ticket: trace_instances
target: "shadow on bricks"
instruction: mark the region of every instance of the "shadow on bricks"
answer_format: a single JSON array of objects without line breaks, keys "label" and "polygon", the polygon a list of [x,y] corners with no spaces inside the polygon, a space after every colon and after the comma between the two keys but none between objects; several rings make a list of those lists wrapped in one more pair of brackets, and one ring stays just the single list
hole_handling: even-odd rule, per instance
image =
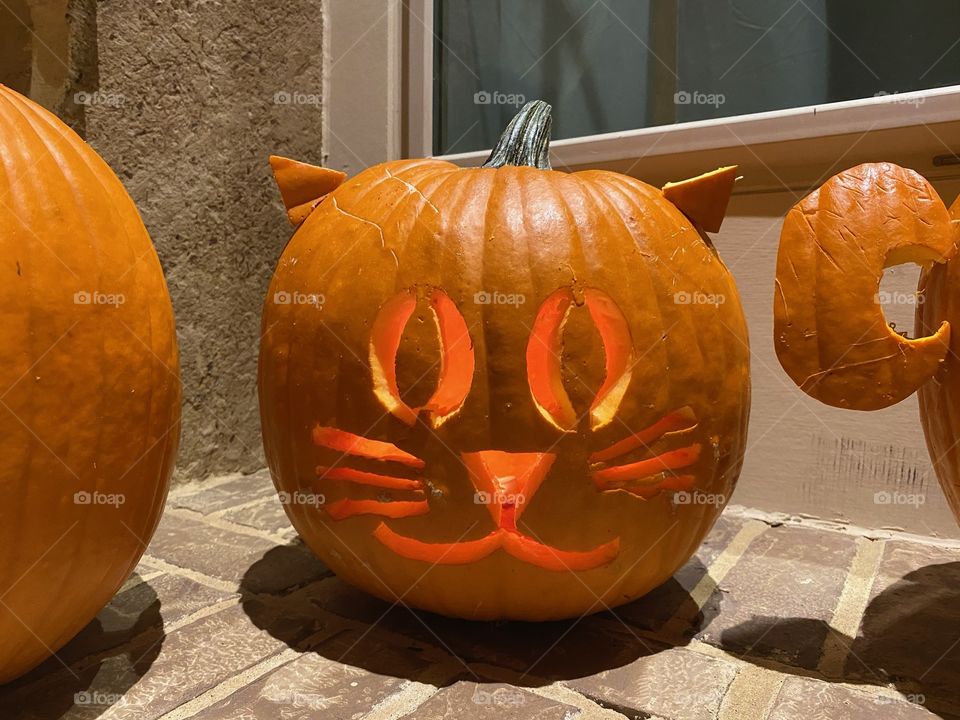
[{"label": "shadow on bricks", "polygon": [[542,623],[466,621],[448,618],[377,599],[331,576],[271,595],[259,590],[264,569],[285,563],[287,554],[303,552],[299,547],[281,546],[270,550],[249,568],[240,585],[244,610],[254,624],[297,650],[315,652],[335,663],[345,663],[384,676],[448,685],[471,675],[477,681],[501,681],[527,687],[538,687],[557,681],[586,677],[631,664],[640,659],[684,644],[710,620],[699,612],[684,586],[674,578],[637,602],[575,620]]},{"label": "shadow on bricks", "polygon": [[[21,720],[48,720],[67,716],[78,711],[85,718],[95,718],[108,713],[111,707],[122,700],[124,694],[140,680],[158,657],[165,638],[164,623],[161,613],[161,601],[149,581],[143,581],[118,597],[56,654],[28,673],[0,689],[0,717]],[[124,652],[117,654],[117,649],[122,647]]]},{"label": "shadow on bricks", "polygon": [[[726,630],[721,637],[721,645],[727,650],[761,666],[765,660],[783,661],[777,654],[812,636],[825,636],[824,651],[812,664],[824,678],[831,681],[882,686],[893,685],[908,698],[934,712],[943,707],[956,709],[960,702],[960,561],[929,565],[911,571],[876,595],[867,606],[855,639],[826,626],[822,621],[808,618],[779,618],[759,617]],[[954,714],[939,712],[942,718],[956,718]]]}]

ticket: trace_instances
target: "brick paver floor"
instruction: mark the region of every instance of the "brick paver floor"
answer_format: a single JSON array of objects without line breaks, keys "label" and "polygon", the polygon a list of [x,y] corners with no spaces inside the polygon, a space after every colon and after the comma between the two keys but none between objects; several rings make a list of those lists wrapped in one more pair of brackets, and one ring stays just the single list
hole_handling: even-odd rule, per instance
[{"label": "brick paver floor", "polygon": [[142,563],[110,605],[55,658],[0,691],[0,719],[244,720],[416,720],[489,718],[527,720],[658,718],[666,720],[960,719],[960,544],[885,534],[874,536],[795,521],[778,522],[741,508],[729,508],[694,558],[670,582],[633,604],[576,621],[539,624],[462,622],[393,607],[342,584],[296,539],[265,473],[178,487]]}]

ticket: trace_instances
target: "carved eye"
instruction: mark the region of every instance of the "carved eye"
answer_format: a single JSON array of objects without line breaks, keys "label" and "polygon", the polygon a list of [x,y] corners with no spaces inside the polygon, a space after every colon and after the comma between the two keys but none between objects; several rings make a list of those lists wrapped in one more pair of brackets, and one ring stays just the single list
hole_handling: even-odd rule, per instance
[{"label": "carved eye", "polygon": [[[546,420],[562,431],[569,432],[576,429],[578,418],[564,385],[562,373],[562,345],[564,329],[571,312],[576,304],[573,289],[561,288],[547,297],[538,311],[527,346],[526,357],[528,382],[536,408]],[[611,297],[600,290],[588,288],[583,290],[584,302],[601,339],[605,357],[605,372],[603,381],[589,408],[591,430],[596,430],[610,423],[615,416],[631,378],[633,359],[633,346],[626,318]]]},{"label": "carved eye", "polygon": [[436,324],[439,347],[439,372],[436,390],[422,406],[411,407],[402,400],[397,381],[397,356],[404,331],[417,305],[417,295],[415,290],[404,291],[393,297],[382,306],[373,324],[369,352],[369,356],[375,394],[387,410],[408,425],[413,425],[422,409],[429,413],[431,424],[436,428],[455,415],[462,407],[471,388],[474,370],[474,349],[464,318],[446,292],[434,288],[428,294],[429,308]]}]

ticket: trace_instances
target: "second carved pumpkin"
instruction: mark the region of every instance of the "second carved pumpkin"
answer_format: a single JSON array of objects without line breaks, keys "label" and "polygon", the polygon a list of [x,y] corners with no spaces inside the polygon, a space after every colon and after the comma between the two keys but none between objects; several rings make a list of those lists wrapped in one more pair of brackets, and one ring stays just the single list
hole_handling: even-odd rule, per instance
[{"label": "second carved pumpkin", "polygon": [[566,174],[548,168],[549,106],[536,101],[522,109],[483,168],[466,169],[433,159],[390,162],[373,167],[352,178],[278,157],[272,163],[292,221],[300,226],[280,259],[264,309],[259,378],[262,423],[267,459],[291,520],[310,547],[344,579],[387,600],[464,618],[540,620],[575,616],[629,602],[667,580],[693,553],[733,490],[742,463],[749,407],[749,353],[744,320],[733,279],[698,226],[720,222],[732,186],[732,167],[674,189],[689,218],[660,191],[630,177],[598,170]]},{"label": "second carved pumpkin", "polygon": [[[858,410],[873,410],[890,406],[919,390],[921,418],[934,469],[955,516],[960,522],[960,365],[958,361],[960,320],[960,262],[956,254],[960,201],[948,210],[935,189],[917,172],[888,163],[867,163],[839,173],[797,204],[786,217],[780,241],[774,303],[775,348],[783,368],[803,391],[829,405]],[[908,338],[892,329],[885,319],[879,291],[884,268],[911,261],[924,267],[917,295],[916,338]]]}]

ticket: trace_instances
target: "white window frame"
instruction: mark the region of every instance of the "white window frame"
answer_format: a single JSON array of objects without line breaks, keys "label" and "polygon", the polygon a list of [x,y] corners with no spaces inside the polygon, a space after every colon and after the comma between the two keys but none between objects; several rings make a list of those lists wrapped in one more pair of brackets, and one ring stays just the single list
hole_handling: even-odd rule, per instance
[{"label": "white window frame", "polygon": [[[912,167],[933,180],[960,176],[960,89],[960,85],[951,87],[751,114],[556,140],[550,145],[554,167],[572,170],[601,166],[657,182],[679,179],[728,164],[739,164],[744,178],[737,191],[804,191],[833,172],[870,160],[887,159]],[[433,0],[408,0],[408,10],[420,20],[408,24],[406,64],[407,84],[406,115],[413,118],[404,146],[407,157],[432,155],[433,95]],[[466,167],[482,164],[489,150],[446,155],[441,157]]]},{"label": "white window frame", "polygon": [[[944,88],[558,140],[551,143],[554,168],[572,170],[595,167],[617,170],[656,184],[697,174],[722,165],[738,164],[744,177],[736,192],[805,192],[834,173],[864,161],[889,160],[913,168],[932,180],[960,178],[960,85]],[[341,3],[328,3],[325,49],[328,68],[325,98],[324,146],[331,164],[352,174],[375,162],[402,157],[425,157],[433,155],[433,0],[353,0]],[[442,157],[463,166],[481,165],[489,151],[450,154]]]}]

